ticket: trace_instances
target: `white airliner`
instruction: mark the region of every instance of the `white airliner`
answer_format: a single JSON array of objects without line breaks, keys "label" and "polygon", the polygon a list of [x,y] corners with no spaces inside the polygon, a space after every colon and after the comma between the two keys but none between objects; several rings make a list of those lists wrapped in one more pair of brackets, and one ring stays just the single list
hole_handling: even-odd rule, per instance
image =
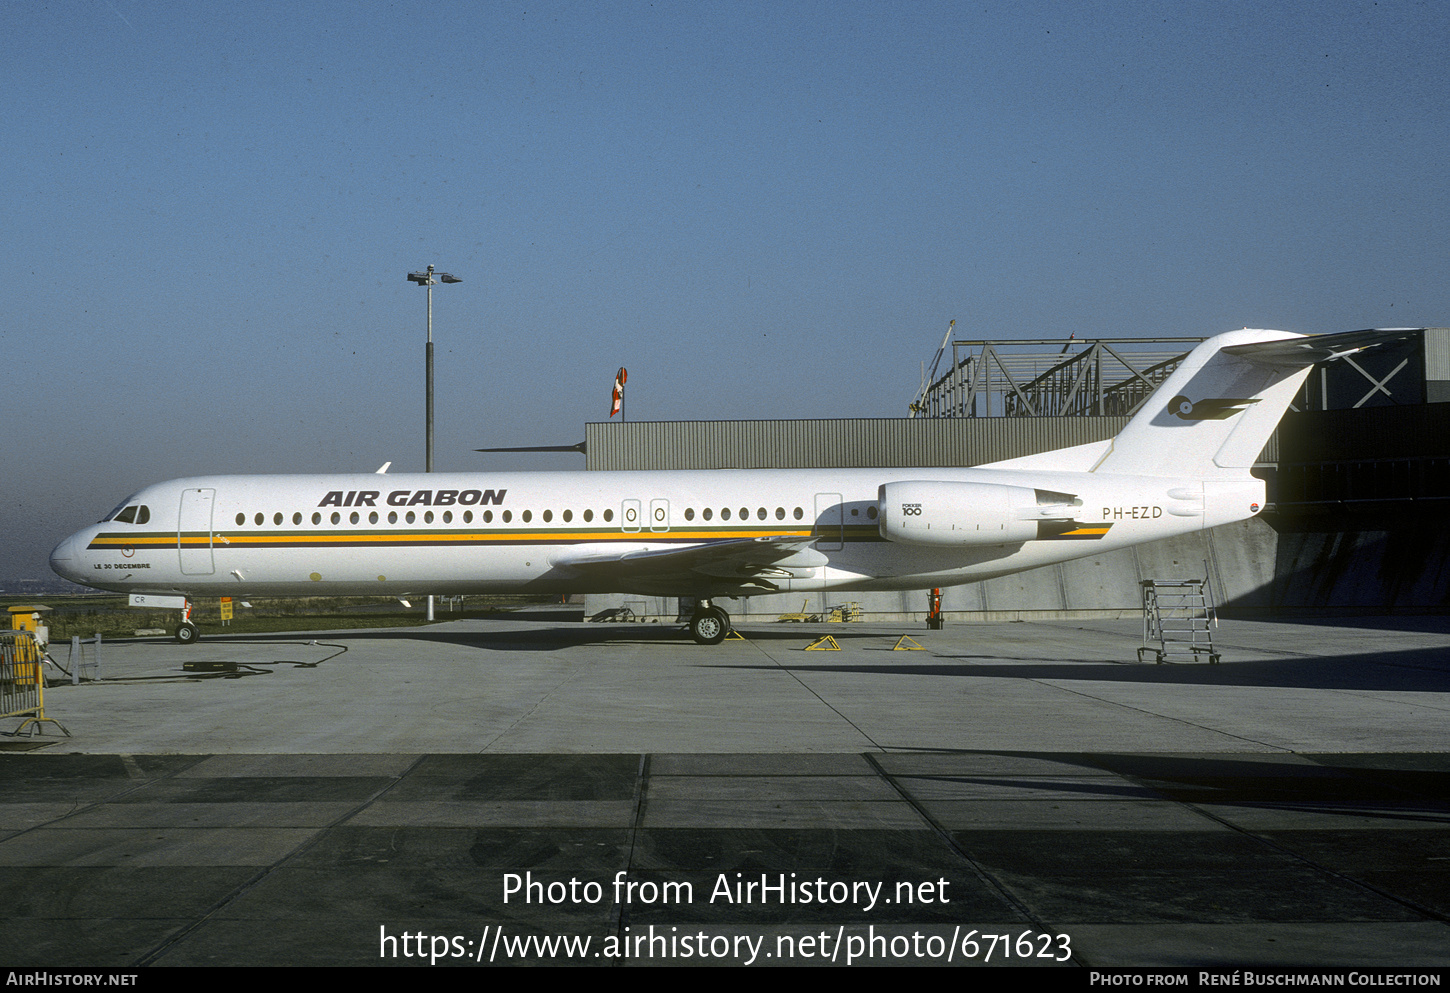
[{"label": "white airliner", "polygon": [[[713,601],[767,593],[830,590],[913,590],[967,583],[1249,518],[1264,505],[1265,487],[1249,470],[1313,364],[1404,336],[1407,331],[1364,331],[1309,337],[1272,331],[1242,329],[1199,344],[1112,440],[971,468],[196,476],[152,485],[129,497],[102,521],[63,540],[50,556],[53,570],[73,582],[109,591],[189,597],[217,596],[620,592],[697,598],[689,631],[702,644],[718,644],[729,631],[729,616]],[[182,642],[198,636],[187,612],[176,634]]]}]

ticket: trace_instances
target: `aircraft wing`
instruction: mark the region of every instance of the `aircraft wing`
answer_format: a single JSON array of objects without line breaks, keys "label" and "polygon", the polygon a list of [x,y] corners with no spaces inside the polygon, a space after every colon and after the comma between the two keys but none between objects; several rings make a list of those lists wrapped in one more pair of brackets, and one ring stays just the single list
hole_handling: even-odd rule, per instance
[{"label": "aircraft wing", "polygon": [[641,590],[666,589],[678,594],[697,590],[710,595],[723,595],[731,591],[761,593],[779,590],[782,580],[813,575],[815,570],[828,562],[827,556],[812,547],[820,536],[789,537],[772,536],[749,539],[731,539],[677,548],[651,549],[615,549],[600,545],[571,548],[550,561],[554,567],[577,573],[590,584],[606,581]]},{"label": "aircraft wing", "polygon": [[1228,346],[1222,349],[1224,353],[1238,356],[1258,364],[1292,367],[1301,367],[1345,356],[1376,345],[1404,339],[1424,329],[1367,329],[1357,331],[1309,336],[1298,336],[1275,340]]}]

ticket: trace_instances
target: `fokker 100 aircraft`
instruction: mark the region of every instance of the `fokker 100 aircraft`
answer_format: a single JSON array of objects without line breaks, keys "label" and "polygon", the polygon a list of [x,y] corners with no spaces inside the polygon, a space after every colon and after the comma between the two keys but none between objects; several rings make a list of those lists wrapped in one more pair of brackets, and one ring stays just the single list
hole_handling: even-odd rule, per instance
[{"label": "fokker 100 aircraft", "polygon": [[[52,569],[73,582],[110,591],[178,596],[553,593],[611,592],[696,598],[689,631],[699,644],[716,644],[729,632],[729,618],[716,600],[779,592],[913,590],[967,583],[1249,518],[1264,506],[1265,487],[1249,470],[1313,364],[1407,335],[1406,331],[1362,331],[1312,337],[1248,329],[1219,335],[1197,346],[1114,439],[971,468],[663,471],[207,476],[157,483],[129,497],[100,523],[68,537],[51,554]],[[177,640],[195,640],[196,627],[184,613]]]}]

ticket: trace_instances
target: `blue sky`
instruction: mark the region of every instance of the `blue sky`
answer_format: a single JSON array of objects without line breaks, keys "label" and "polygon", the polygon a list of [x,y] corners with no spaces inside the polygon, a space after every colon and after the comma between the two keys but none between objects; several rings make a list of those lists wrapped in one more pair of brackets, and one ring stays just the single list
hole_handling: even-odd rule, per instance
[{"label": "blue sky", "polygon": [[439,470],[573,467],[581,458],[478,456],[478,446],[577,442],[584,421],[604,419],[614,370],[630,368],[629,419],[903,416],[949,319],[964,337],[1204,334],[1250,325],[1309,332],[1450,323],[1446,252],[1450,9],[1444,3],[274,3],[99,2],[0,4],[1,178],[9,260],[0,275],[0,341],[11,373],[0,400],[7,471],[0,486],[0,579],[46,577],[49,547],[147,482],[199,473],[422,469],[424,292],[403,277],[431,262],[465,281],[435,289]]}]

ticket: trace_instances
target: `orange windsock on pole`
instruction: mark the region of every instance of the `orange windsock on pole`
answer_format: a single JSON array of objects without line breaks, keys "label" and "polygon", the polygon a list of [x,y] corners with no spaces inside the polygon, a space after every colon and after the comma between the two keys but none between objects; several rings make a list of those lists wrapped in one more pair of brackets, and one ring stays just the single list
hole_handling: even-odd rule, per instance
[{"label": "orange windsock on pole", "polygon": [[612,403],[609,417],[621,412],[625,385],[627,378],[627,370],[622,367],[618,371],[612,393]]}]

